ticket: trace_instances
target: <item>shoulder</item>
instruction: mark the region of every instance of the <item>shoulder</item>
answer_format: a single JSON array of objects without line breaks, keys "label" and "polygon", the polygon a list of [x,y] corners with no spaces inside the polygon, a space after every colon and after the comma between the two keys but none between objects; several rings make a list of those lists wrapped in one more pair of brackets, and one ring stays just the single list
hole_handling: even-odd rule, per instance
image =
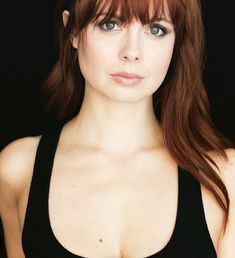
[{"label": "shoulder", "polygon": [[0,153],[0,186],[1,200],[6,199],[13,198],[13,196],[17,196],[21,191],[24,187],[26,181],[32,173],[32,169],[34,165],[34,161],[36,154],[38,144],[41,136],[36,136],[32,137],[26,137],[18,139],[12,142],[5,147]]},{"label": "shoulder", "polygon": [[228,161],[223,164],[221,171],[222,178],[226,186],[231,198],[231,201],[235,201],[235,149],[228,149],[227,148],[226,153],[228,157]]},{"label": "shoulder", "polygon": [[[225,160],[219,155],[212,152],[208,154],[212,157],[212,158],[218,167],[219,168],[219,172],[218,174],[225,185],[227,189],[231,203],[231,205],[234,205],[235,199],[235,149],[231,148],[227,149],[225,149],[225,154],[226,152],[227,159]],[[214,165],[211,165],[216,169],[214,170],[218,171]],[[235,214],[233,214],[234,215],[235,217]]]},{"label": "shoulder", "polygon": [[227,160],[224,160],[220,155],[216,154],[213,152],[209,152],[209,156],[214,160],[219,169],[219,174],[221,178],[225,185],[228,189],[226,189],[230,192],[231,198],[235,193],[235,149],[231,148],[227,149],[225,149],[226,157],[227,155]]},{"label": "shoulder", "polygon": [[12,142],[3,149],[0,153],[0,215],[4,231],[5,247],[6,245],[7,255],[10,257],[24,257],[24,256],[21,244],[21,228],[19,218],[19,201],[23,193],[23,192],[31,178],[33,170],[35,156],[37,148],[40,139],[40,135],[35,137],[27,137],[16,140]]},{"label": "shoulder", "polygon": [[221,157],[217,156],[219,155],[212,154],[212,157],[218,166],[220,170],[220,176],[227,189],[230,201],[229,219],[225,233],[221,237],[218,243],[218,258],[228,258],[235,257],[235,251],[234,247],[235,239],[235,149],[230,148],[232,149],[226,149],[225,151],[228,158],[225,162]]}]

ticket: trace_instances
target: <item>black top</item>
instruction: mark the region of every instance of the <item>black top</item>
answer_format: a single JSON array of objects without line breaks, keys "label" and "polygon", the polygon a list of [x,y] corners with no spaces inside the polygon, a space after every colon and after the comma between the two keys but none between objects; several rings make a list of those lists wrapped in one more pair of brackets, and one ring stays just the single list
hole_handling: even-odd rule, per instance
[{"label": "black top", "polygon": [[[48,208],[49,187],[54,158],[58,142],[63,125],[62,123],[44,133],[41,138],[37,150],[32,179],[30,188],[28,201],[23,230],[22,241],[23,248],[26,258],[85,258],[72,253],[61,245],[54,235],[50,224]],[[202,200],[200,183],[189,173],[178,166],[178,205],[176,223],[170,240],[162,250],[145,258],[216,258],[216,252],[206,223]]]}]

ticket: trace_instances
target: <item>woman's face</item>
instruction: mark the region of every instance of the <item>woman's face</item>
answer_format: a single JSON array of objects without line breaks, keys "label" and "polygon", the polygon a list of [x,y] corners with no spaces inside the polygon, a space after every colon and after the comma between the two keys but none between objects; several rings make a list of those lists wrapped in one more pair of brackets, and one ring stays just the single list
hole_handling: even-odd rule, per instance
[{"label": "woman's face", "polygon": [[[173,51],[175,39],[174,27],[169,16],[164,19],[153,24],[143,26],[139,21],[135,20],[129,25],[125,27],[119,23],[118,19],[114,18],[110,21],[104,24],[89,24],[86,34],[86,43],[79,46],[76,39],[73,43],[73,47],[78,48],[78,56],[80,68],[86,82],[86,87],[90,87],[100,94],[117,101],[137,101],[145,97],[149,97],[159,88],[165,77],[170,63]],[[144,77],[135,85],[127,85],[115,81],[111,75],[120,72],[134,73]],[[97,23],[103,18],[100,16]]]}]

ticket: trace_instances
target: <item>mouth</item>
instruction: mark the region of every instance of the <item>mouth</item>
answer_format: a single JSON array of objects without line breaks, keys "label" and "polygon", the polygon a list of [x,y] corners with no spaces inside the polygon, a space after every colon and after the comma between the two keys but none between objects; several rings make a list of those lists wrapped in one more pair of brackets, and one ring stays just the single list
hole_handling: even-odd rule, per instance
[{"label": "mouth", "polygon": [[111,74],[111,75],[116,77],[116,76],[125,78],[130,79],[141,79],[145,78],[139,75],[134,73],[120,72],[119,73]]},{"label": "mouth", "polygon": [[127,86],[133,86],[139,84],[143,79],[144,78],[136,77],[129,77],[117,75],[112,75],[112,79],[119,84]]}]

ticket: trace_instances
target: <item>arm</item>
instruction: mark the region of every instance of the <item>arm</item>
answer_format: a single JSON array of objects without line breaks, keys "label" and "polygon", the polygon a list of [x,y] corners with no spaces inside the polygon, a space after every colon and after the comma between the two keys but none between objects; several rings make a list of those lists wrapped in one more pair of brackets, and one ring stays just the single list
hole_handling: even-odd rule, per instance
[{"label": "arm", "polygon": [[25,257],[22,250],[21,243],[21,234],[17,213],[17,208],[15,199],[10,189],[10,187],[1,177],[0,182],[0,212],[3,225],[5,243],[8,256],[8,258],[14,258],[16,257],[23,258]]},{"label": "arm", "polygon": [[20,198],[22,195],[22,193],[28,186],[31,178],[36,150],[38,142],[38,137],[26,137],[15,141],[9,144],[0,154],[0,214],[2,221],[4,233],[4,237],[7,254],[8,258],[25,258],[23,251],[21,242],[22,234],[22,220],[20,224],[19,213],[19,208]]},{"label": "arm", "polygon": [[235,150],[228,150],[227,154],[228,154],[229,159],[228,163],[224,168],[222,171],[222,179],[225,184],[227,188],[230,200],[230,204],[229,221],[225,234],[221,238],[219,241],[218,246],[218,258],[231,258],[235,257]]}]

